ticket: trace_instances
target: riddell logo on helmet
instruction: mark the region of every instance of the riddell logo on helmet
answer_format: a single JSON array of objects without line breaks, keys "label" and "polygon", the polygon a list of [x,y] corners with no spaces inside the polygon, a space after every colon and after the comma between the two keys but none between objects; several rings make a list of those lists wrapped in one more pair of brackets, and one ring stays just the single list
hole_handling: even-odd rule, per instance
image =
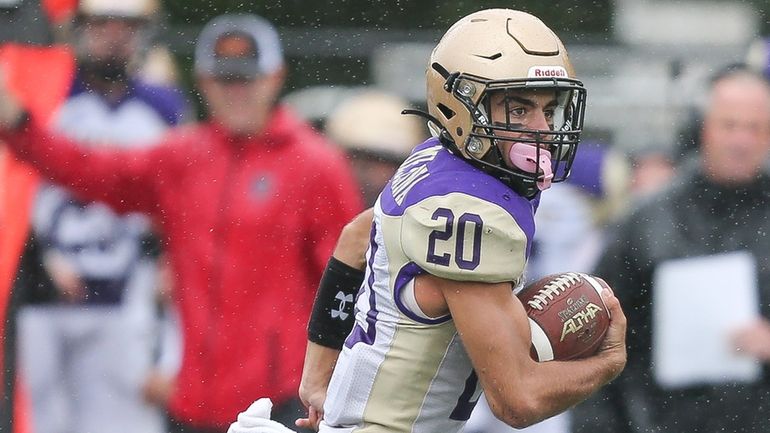
[{"label": "riddell logo on helmet", "polygon": [[529,68],[528,74],[528,78],[568,78],[568,75],[566,69],[560,66],[533,66]]}]

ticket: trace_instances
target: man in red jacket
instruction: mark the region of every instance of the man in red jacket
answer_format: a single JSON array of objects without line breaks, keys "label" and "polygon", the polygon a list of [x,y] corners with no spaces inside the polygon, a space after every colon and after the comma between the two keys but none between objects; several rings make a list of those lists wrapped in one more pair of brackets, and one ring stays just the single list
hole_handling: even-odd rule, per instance
[{"label": "man in red jacket", "polygon": [[158,222],[172,263],[183,328],[184,346],[182,366],[169,402],[173,432],[197,433],[225,431],[232,417],[257,395],[270,396],[276,403],[275,418],[290,423],[301,411],[296,396],[302,366],[308,318],[316,286],[342,226],[362,209],[359,193],[343,156],[284,107],[275,104],[284,78],[283,58],[277,33],[267,21],[252,15],[224,15],[212,21],[202,31],[196,49],[195,72],[212,120],[173,131],[159,145],[146,150],[117,151],[100,148],[85,150],[27,120],[0,84],[0,135],[20,157],[37,167],[44,176],[71,187],[81,198],[104,201],[119,211],[142,210]]}]

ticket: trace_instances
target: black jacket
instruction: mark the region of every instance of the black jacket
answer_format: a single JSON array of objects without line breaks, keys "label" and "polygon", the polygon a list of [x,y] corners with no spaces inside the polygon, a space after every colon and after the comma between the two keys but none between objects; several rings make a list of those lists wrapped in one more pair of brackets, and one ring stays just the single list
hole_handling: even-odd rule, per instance
[{"label": "black jacket", "polygon": [[756,385],[701,386],[670,392],[657,387],[650,369],[652,333],[651,325],[652,279],[656,267],[665,260],[736,251],[751,251],[757,260],[758,278],[762,314],[770,319],[770,176],[763,174],[751,184],[740,188],[719,186],[706,179],[695,160],[681,168],[679,175],[666,190],[642,204],[619,225],[596,269],[596,274],[606,279],[618,295],[628,319],[628,364],[621,377],[576,409],[574,419],[575,432],[757,432],[770,430],[770,384],[765,377]]}]

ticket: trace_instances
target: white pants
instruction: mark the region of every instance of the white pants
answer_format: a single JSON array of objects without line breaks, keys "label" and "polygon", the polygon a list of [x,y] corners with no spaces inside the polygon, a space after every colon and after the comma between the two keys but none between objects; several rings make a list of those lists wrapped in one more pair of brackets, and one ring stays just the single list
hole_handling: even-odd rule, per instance
[{"label": "white pants", "polygon": [[319,433],[350,433],[354,431],[357,427],[332,427],[327,424],[322,420],[319,426]]},{"label": "white pants", "polygon": [[[569,413],[563,413],[521,430],[512,428],[497,419],[491,412],[486,401],[482,395],[463,431],[465,433],[512,433],[516,432],[537,433],[570,433]],[[350,433],[358,427],[331,427],[321,420],[319,433]]]},{"label": "white pants", "polygon": [[165,417],[160,409],[143,402],[141,388],[153,362],[158,330],[154,312],[147,293],[126,293],[123,305],[117,306],[71,306],[61,305],[27,306],[21,309],[18,323],[19,365],[31,395],[33,432],[38,433],[162,433],[165,429]]}]

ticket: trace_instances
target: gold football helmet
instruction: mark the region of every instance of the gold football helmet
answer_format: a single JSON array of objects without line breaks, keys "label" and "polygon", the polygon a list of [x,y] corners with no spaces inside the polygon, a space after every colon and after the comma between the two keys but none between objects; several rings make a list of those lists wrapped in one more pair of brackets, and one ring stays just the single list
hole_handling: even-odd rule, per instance
[{"label": "gold football helmet", "polygon": [[[433,122],[438,124],[442,141],[473,164],[498,178],[526,197],[532,197],[543,187],[544,177],[548,177],[548,184],[565,180],[569,174],[582,128],[587,93],[581,82],[574,78],[574,72],[566,51],[558,37],[539,19],[525,12],[503,9],[489,9],[470,14],[453,25],[445,34],[432,52],[427,71],[427,98],[428,110]],[[490,99],[497,92],[513,95],[537,89],[555,93],[557,102],[552,111],[546,128],[533,129],[511,121],[507,104],[505,122],[492,121]],[[505,141],[528,145],[526,157],[531,163],[512,167],[505,163],[500,146]],[[546,152],[549,158],[540,158]],[[542,161],[548,161],[546,170]]]}]

